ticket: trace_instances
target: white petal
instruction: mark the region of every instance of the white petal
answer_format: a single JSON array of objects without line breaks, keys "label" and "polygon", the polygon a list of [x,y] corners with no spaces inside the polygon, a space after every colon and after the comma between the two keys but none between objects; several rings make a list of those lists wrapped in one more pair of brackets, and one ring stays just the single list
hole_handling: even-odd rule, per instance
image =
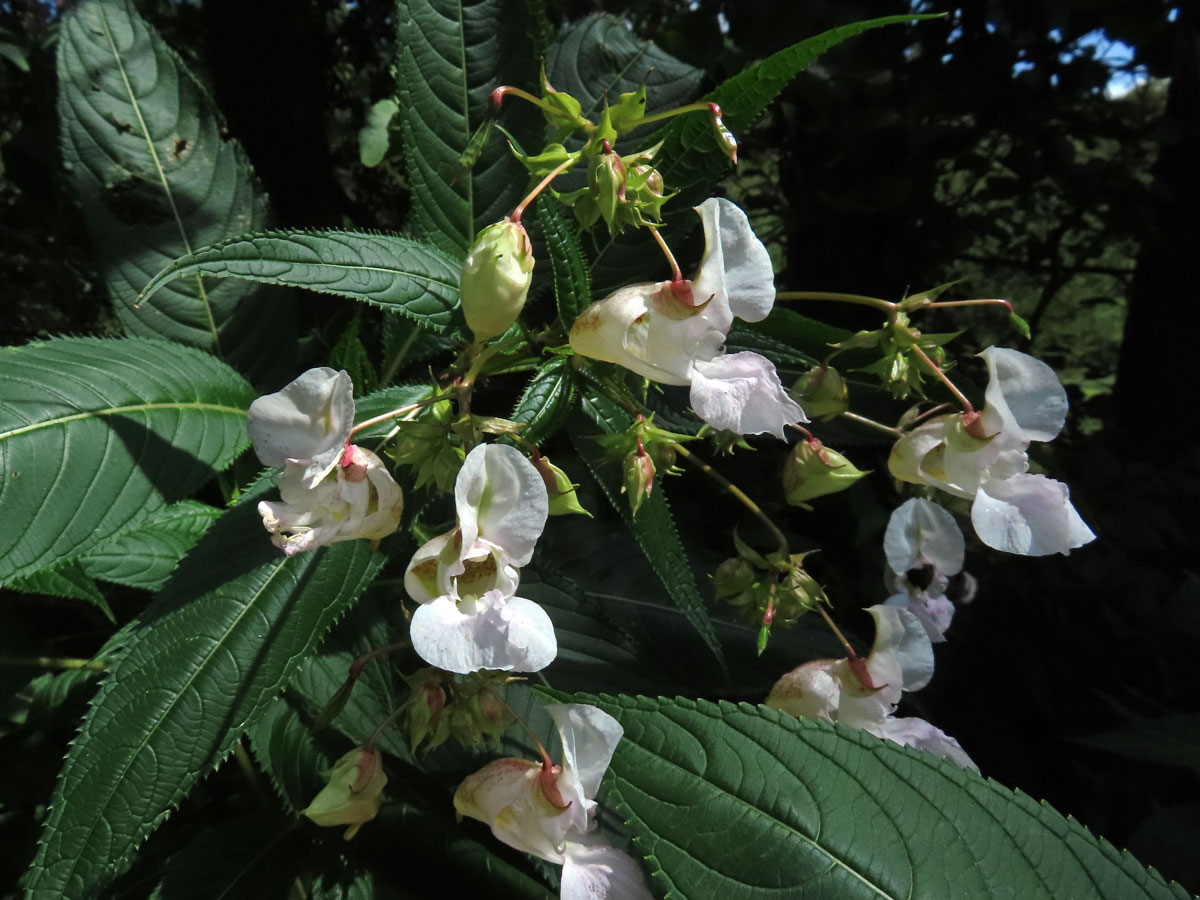
[{"label": "white petal", "polygon": [[438,573],[438,560],[448,542],[457,534],[453,530],[430,539],[415,552],[405,572],[404,583],[406,591],[414,602],[423,604],[431,601],[441,594]]},{"label": "white petal", "polygon": [[836,661],[827,659],[808,662],[786,674],[777,681],[764,703],[768,706],[798,717],[811,718],[831,722],[838,719],[841,685],[834,670]]},{"label": "white petal", "polygon": [[933,643],[945,642],[945,633],[950,626],[955,610],[954,603],[941,593],[918,592],[914,594],[898,593],[889,597],[885,604],[906,609],[917,617],[924,627],[929,640]]},{"label": "white petal", "polygon": [[752,230],[745,213],[733,203],[723,198],[710,198],[695,208],[703,223],[706,241],[706,250],[693,285],[693,290],[699,303],[715,294],[712,305],[720,304],[728,313],[723,316],[711,316],[714,325],[724,332],[728,331],[734,316],[750,322],[761,321],[771,312],[775,298],[773,266],[768,251]]},{"label": "white petal", "polygon": [[448,671],[465,674],[482,669],[531,672],[545,668],[556,656],[557,646],[552,623],[543,609],[532,601],[518,597],[504,598],[500,591],[492,591],[476,601],[466,600],[457,603],[452,596],[442,596],[421,605],[414,612],[410,626],[410,637],[415,651],[429,664]]},{"label": "white petal", "polygon": [[582,831],[586,830],[588,822],[587,817],[613,754],[623,734],[623,728],[614,717],[594,706],[582,704],[549,704],[544,707],[554,720],[563,749],[562,773],[558,784],[564,801],[574,803],[572,823]]},{"label": "white petal", "polygon": [[641,868],[632,857],[618,849],[600,844],[587,845],[574,841],[568,841],[565,846],[565,859],[561,879],[560,900],[653,900],[653,896],[647,888]]},{"label": "white petal", "polygon": [[1093,540],[1095,536],[1079,516],[1070,502],[1068,489],[1065,484],[1041,475],[1023,474],[1004,479],[992,479],[983,484],[972,507],[972,521],[980,539],[994,549],[1021,555],[1038,556],[1068,552]]},{"label": "white petal", "polygon": [[930,640],[920,620],[911,611],[884,604],[879,604],[866,609],[876,621],[876,634],[872,650],[867,662],[867,667],[877,685],[895,686],[904,691],[915,691],[927,685],[933,676],[934,656]]},{"label": "white petal", "polygon": [[506,563],[519,568],[529,562],[536,542],[544,528],[549,508],[548,492],[540,474],[518,449],[504,444],[479,445],[468,454],[456,482],[455,495],[464,552],[471,553],[477,539],[483,539],[501,550],[507,556]]},{"label": "white petal", "polygon": [[892,512],[884,537],[884,549],[890,568],[900,576],[912,569],[931,564],[939,575],[952,575],[961,571],[964,562],[965,544],[962,534],[952,514],[936,504],[923,498],[911,498]]},{"label": "white petal", "polygon": [[945,480],[944,461],[946,450],[946,428],[949,416],[940,416],[924,423],[903,435],[892,448],[888,460],[889,472],[898,480],[910,483],[931,485],[958,496],[972,497],[975,489],[965,493]]},{"label": "white petal", "polygon": [[887,721],[880,736],[902,745],[916,747],[951,760],[960,766],[979,772],[978,767],[965,752],[957,741],[923,719],[917,718],[892,718]]},{"label": "white petal", "polygon": [[247,428],[256,453],[265,465],[282,466],[290,459],[304,463],[306,487],[315,484],[333,467],[349,436],[354,416],[353,385],[347,372],[323,367],[308,370],[278,392],[257,398],[249,407]]},{"label": "white petal", "polygon": [[642,376],[661,383],[683,385],[689,384],[690,365],[699,337],[693,333],[694,328],[707,329],[707,323],[698,318],[696,324],[681,322],[673,330],[672,321],[650,309],[651,297],[661,285],[646,283],[627,286],[592,304],[577,317],[570,334],[570,344],[578,354],[620,365]]},{"label": "white petal", "polygon": [[525,759],[505,758],[493,761],[468,777],[461,783],[454,796],[454,805],[459,815],[475,818],[489,825],[494,835],[505,844],[553,863],[561,863],[565,860],[560,848],[565,829],[543,794],[539,780],[541,764]]},{"label": "white petal", "polygon": [[694,370],[690,396],[691,403],[697,414],[715,428],[728,430],[740,434],[770,433],[783,440],[785,425],[808,421],[800,407],[787,395],[771,362],[756,353],[745,351],[716,357],[709,361],[697,363]]},{"label": "white petal", "polygon": [[979,354],[988,363],[989,381],[985,395],[987,405],[1001,417],[1004,432],[1017,432],[1024,440],[1050,441],[1060,432],[1065,422],[1068,405],[1066,393],[1051,367],[1029,355],[1006,348],[990,347]]}]

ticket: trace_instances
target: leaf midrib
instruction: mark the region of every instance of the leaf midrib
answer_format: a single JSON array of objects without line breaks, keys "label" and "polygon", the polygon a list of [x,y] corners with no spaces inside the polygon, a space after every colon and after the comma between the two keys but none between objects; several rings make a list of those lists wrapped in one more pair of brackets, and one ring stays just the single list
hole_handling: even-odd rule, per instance
[{"label": "leaf midrib", "polygon": [[[219,640],[215,642],[208,653],[182,686],[176,691],[170,704],[156,719],[137,748],[129,754],[117,778],[112,784],[100,808],[104,812],[108,811],[111,801],[122,784],[130,768],[146,747],[161,725],[174,709],[188,689],[205,669],[217,651],[224,647],[229,637],[241,621],[256,604],[259,599],[288,562],[287,557],[277,563],[276,567],[228,626]],[[75,845],[81,848],[88,847],[91,839],[103,816],[98,814],[89,825],[84,839]],[[82,858],[76,855],[61,882],[64,887],[70,883]],[[96,698],[95,706],[110,692],[106,691]],[[36,887],[36,883],[30,887],[30,897]],[[115,671],[109,681],[116,675]],[[40,871],[45,871],[44,865]]]},{"label": "leaf midrib", "polygon": [[76,421],[134,412],[161,410],[199,410],[239,415],[244,418],[248,415],[247,409],[216,404],[198,403],[150,403],[108,408],[100,410],[93,410],[33,423],[7,432],[0,432],[0,441],[23,434]]}]

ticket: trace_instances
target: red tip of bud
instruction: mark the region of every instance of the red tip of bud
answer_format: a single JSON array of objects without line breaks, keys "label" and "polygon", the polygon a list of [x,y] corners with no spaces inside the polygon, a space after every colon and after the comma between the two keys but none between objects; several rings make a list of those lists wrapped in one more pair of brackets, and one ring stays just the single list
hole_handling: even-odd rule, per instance
[{"label": "red tip of bud", "polygon": [[506,86],[499,86],[491,94],[489,100],[489,104],[494,111],[498,111],[501,107],[504,97],[507,91]]},{"label": "red tip of bud", "polygon": [[612,147],[610,143],[607,139],[603,139],[601,145],[601,149],[604,154],[611,154],[614,152]]},{"label": "red tip of bud", "polygon": [[982,424],[981,415],[977,410],[971,410],[962,414],[963,429],[971,436],[980,440],[985,440],[989,437],[986,433]]},{"label": "red tip of bud", "polygon": [[713,102],[709,102],[708,106],[712,115],[719,118],[723,115],[720,106]]}]

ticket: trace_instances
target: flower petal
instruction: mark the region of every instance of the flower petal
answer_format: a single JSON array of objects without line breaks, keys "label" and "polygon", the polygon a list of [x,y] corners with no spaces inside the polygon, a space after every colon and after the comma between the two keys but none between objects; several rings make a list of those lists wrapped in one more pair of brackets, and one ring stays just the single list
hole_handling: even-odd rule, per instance
[{"label": "flower petal", "polygon": [[570,813],[572,825],[582,832],[587,830],[588,814],[595,804],[594,799],[617,746],[623,735],[623,728],[615,718],[594,706],[583,704],[549,704],[544,708],[553,718],[561,741],[563,753],[562,771],[558,784],[564,801],[574,803]]},{"label": "flower petal", "polygon": [[489,825],[494,835],[505,844],[553,863],[561,863],[565,860],[559,847],[565,830],[558,821],[559,815],[546,800],[539,782],[542,765],[527,759],[505,758],[495,760],[463,780],[453,797],[457,814],[477,819]]},{"label": "flower petal", "polygon": [[964,562],[965,544],[962,534],[953,516],[939,505],[923,498],[911,498],[892,512],[884,537],[884,549],[889,565],[896,574],[901,575],[912,569],[931,564],[939,575],[953,575],[961,571]]},{"label": "flower petal", "polygon": [[976,497],[971,514],[977,535],[987,545],[1001,551],[1022,555],[1041,556],[1057,553],[1064,554],[1093,540],[1095,536],[1079,516],[1070,501],[1068,488],[1065,484],[1041,475],[1022,474],[1003,479],[985,481]]},{"label": "flower petal", "polygon": [[920,592],[915,594],[905,593],[894,594],[887,599],[886,604],[908,610],[920,620],[931,643],[945,642],[945,633],[950,627],[955,610],[954,603],[942,594]]},{"label": "flower petal", "polygon": [[560,900],[654,900],[646,885],[641,868],[630,855],[613,847],[597,843],[586,844],[568,840],[565,845],[565,858],[561,879]]},{"label": "flower petal", "polygon": [[[774,272],[769,253],[754,233],[745,212],[727,199],[713,197],[694,208],[702,219],[706,241],[706,249],[692,288],[699,303],[714,295],[709,316],[715,327],[727,333],[734,316],[750,322],[762,321],[770,312],[775,302]],[[718,304],[722,312],[718,314],[716,308]]]},{"label": "flower petal", "polygon": [[835,666],[838,661],[830,659],[819,659],[804,664],[781,677],[776,683],[764,702],[768,706],[795,716],[833,722],[838,718],[841,690],[840,682],[836,675]]},{"label": "flower petal", "polygon": [[551,620],[538,604],[520,597],[505,598],[497,589],[476,600],[456,601],[453,596],[442,596],[421,605],[414,612],[410,626],[410,637],[415,651],[429,664],[448,671],[465,674],[483,669],[532,672],[545,668],[556,657],[557,645]]},{"label": "flower petal", "polygon": [[742,434],[770,433],[783,440],[785,425],[808,421],[799,405],[791,399],[783,388],[774,366],[769,360],[753,352],[744,351],[719,357],[695,364],[690,395],[691,404],[698,415],[714,427]]},{"label": "flower petal", "polygon": [[[590,305],[577,318],[570,332],[570,344],[577,354],[620,365],[642,376],[661,383],[687,385],[695,342],[686,326],[680,327],[672,340],[672,321],[651,311],[651,297],[660,285],[645,283],[627,286]],[[650,332],[652,318],[654,322],[653,339]]]},{"label": "flower petal", "polygon": [[[478,539],[483,539],[501,550],[506,556],[504,563],[519,567],[529,563],[536,541],[544,529],[549,507],[548,493],[542,477],[520,451],[508,445],[491,444],[477,446],[467,456],[456,482],[455,495],[464,554],[471,553]],[[464,571],[461,564],[454,576]]]},{"label": "flower petal", "polygon": [[918,748],[948,759],[963,767],[979,772],[978,767],[965,752],[957,741],[925,720],[918,718],[891,718],[884,725],[883,732],[880,736],[899,744]]},{"label": "flower petal", "polygon": [[[871,653],[867,661],[867,667],[877,685],[885,684],[906,691],[915,691],[928,684],[934,672],[934,656],[930,640],[918,617],[906,609],[884,604],[878,604],[867,609],[876,621],[876,634]],[[900,697],[897,690],[896,701]]]},{"label": "flower petal", "polygon": [[305,464],[304,484],[309,488],[331,470],[348,439],[354,416],[353,385],[347,372],[321,367],[308,370],[278,392],[257,398],[249,407],[247,428],[256,453],[264,465],[281,466],[291,459]]},{"label": "flower petal", "polygon": [[985,394],[987,404],[984,426],[991,432],[994,425],[987,421],[989,411],[1000,419],[1000,428],[1007,434],[1016,433],[1025,441],[1050,441],[1059,433],[1065,423],[1068,406],[1067,396],[1055,372],[1051,367],[1029,355],[1008,348],[990,347],[979,354],[988,363],[989,381]]}]

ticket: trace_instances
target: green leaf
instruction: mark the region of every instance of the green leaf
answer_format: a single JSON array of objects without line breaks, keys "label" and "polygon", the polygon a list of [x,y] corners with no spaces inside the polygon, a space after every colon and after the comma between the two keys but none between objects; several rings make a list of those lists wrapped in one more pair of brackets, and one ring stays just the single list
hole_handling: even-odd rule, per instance
[{"label": "green leaf", "polygon": [[79,561],[84,571],[93,578],[147,590],[159,590],[181,560],[220,515],[221,510],[193,501],[184,501],[162,509],[146,518],[135,528],[103,542],[85,554]]},{"label": "green leaf", "polygon": [[213,350],[255,376],[271,371],[280,355],[294,350],[295,328],[292,314],[279,297],[268,298],[249,284],[207,282],[197,276],[175,284],[151,304],[134,307],[145,280],[176,257],[231,236],[264,227],[267,217],[267,200],[238,141],[230,138],[207,92],[128,0],[87,0],[63,17],[58,46],[60,142],[73,193],[81,202],[116,313],[129,334],[169,339]]},{"label": "green leaf", "polygon": [[1186,892],[1049,807],[933,755],[878,739],[862,731],[789,716],[767,708],[683,699],[578,696],[576,700],[595,704],[618,718],[625,730],[609,770],[609,788],[667,898],[838,898],[980,897],[1028,900],[1146,898],[1187,898]]},{"label": "green leaf", "polygon": [[[491,0],[397,0],[397,80],[407,173],[412,187],[412,225],[416,233],[453,255],[465,254],[478,230],[510,213],[523,196],[528,176],[502,140],[490,140],[471,169],[460,162],[477,128],[487,117],[491,92],[500,85],[533,86],[536,76],[529,11],[526,4]],[[504,104],[503,118],[507,127],[518,134],[540,129],[540,115],[533,105],[511,100]]]},{"label": "green leaf", "polygon": [[[636,516],[630,511],[628,502],[621,494],[621,469],[605,460],[599,444],[580,431],[577,426],[568,426],[575,448],[613,507],[619,512],[672,601],[684,614],[721,667],[725,667],[724,656],[703,598],[699,593],[689,559],[679,537],[662,485],[657,483],[651,495],[644,500]],[[632,424],[632,418],[591,389],[586,392],[586,405],[604,410],[605,429],[609,434],[623,431]]]},{"label": "green leaf", "polygon": [[459,262],[427,244],[388,234],[332,230],[328,231],[275,231],[244,235],[197,250],[171,262],[150,280],[143,292],[144,302],[177,278],[199,275],[290,285],[349,298],[403,314],[436,331],[444,331],[451,325],[458,300]]},{"label": "green leaf", "polygon": [[203,829],[182,842],[179,849],[161,864],[165,874],[152,900],[286,900],[306,851],[294,831],[281,827],[283,823],[260,813],[252,818],[235,821],[222,821],[221,826]]},{"label": "green leaf", "polygon": [[726,352],[753,351],[772,361],[777,367],[794,369],[799,368],[805,369],[820,364],[818,358],[797,349],[789,343],[766,334],[748,323],[736,319],[725,341]]},{"label": "green leaf", "polygon": [[399,110],[399,106],[394,99],[388,98],[376,102],[369,109],[365,123],[358,133],[361,165],[369,168],[376,166],[383,160],[387,153],[389,144],[388,128],[392,119]]},{"label": "green leaf", "polygon": [[356,312],[348,323],[330,353],[328,363],[329,368],[346,370],[353,382],[355,393],[359,394],[373,390],[379,380],[371,360],[370,355],[360,336],[360,317]]},{"label": "green leaf", "polygon": [[0,350],[0,520],[8,524],[0,532],[0,583],[81,555],[190,492],[231,463],[248,443],[245,427],[246,411],[255,394],[246,382],[222,362],[198,350],[164,342],[133,339],[64,338]]},{"label": "green leaf", "polygon": [[[848,39],[869,30],[893,24],[909,23],[939,16],[893,15],[833,28],[780,50],[729,79],[704,97],[705,101],[716,102],[722,110],[724,124],[737,136],[746,130],[793,78],[821,54]],[[662,162],[659,168],[669,186],[676,190],[698,184],[711,184],[731,170],[729,160],[721,150],[715,137],[711,118],[702,114],[679,116],[664,131],[664,145],[658,157]]]},{"label": "green leaf", "polygon": [[564,328],[569,330],[576,318],[591,302],[589,269],[578,239],[577,229],[572,221],[568,221],[564,206],[547,193],[538,198],[538,220],[542,227],[552,267],[555,296],[560,320]]},{"label": "green leaf", "polygon": [[570,358],[558,357],[545,364],[528,383],[511,416],[512,421],[528,423],[528,427],[521,432],[522,439],[532,444],[540,444],[557,431],[574,406],[575,396],[574,378]]},{"label": "green leaf", "polygon": [[1031,330],[1027,321],[1015,312],[1010,312],[1010,322],[1015,329],[1027,340],[1031,340]]},{"label": "green leaf", "polygon": [[703,70],[684,63],[664,51],[653,43],[637,37],[622,19],[610,14],[595,14],[566,27],[548,50],[546,64],[547,76],[557,90],[570,94],[581,102],[583,116],[595,118],[600,113],[605,97],[615,104],[620,94],[635,91],[645,83],[647,90],[647,112],[657,112],[685,104],[693,100],[703,77]]},{"label": "green leaf", "polygon": [[261,717],[247,729],[247,736],[253,756],[288,809],[298,815],[325,785],[320,773],[328,770],[336,758],[318,748],[309,727],[284,697],[277,697],[266,709]]},{"label": "green leaf", "polygon": [[70,599],[84,600],[100,608],[112,622],[113,616],[101,592],[92,579],[76,562],[68,562],[60,566],[44,569],[9,581],[8,587],[21,592],[46,595]]},{"label": "green leaf", "polygon": [[113,661],[71,747],[52,798],[28,887],[30,900],[94,897],[129,864],[135,850],[200,779],[219,765],[248,725],[255,722],[324,636],[331,624],[350,606],[381,567],[385,554],[370,552],[366,541],[347,542],[288,558],[269,544],[251,498],[244,502],[224,515],[192,551],[128,636],[123,653]]}]

